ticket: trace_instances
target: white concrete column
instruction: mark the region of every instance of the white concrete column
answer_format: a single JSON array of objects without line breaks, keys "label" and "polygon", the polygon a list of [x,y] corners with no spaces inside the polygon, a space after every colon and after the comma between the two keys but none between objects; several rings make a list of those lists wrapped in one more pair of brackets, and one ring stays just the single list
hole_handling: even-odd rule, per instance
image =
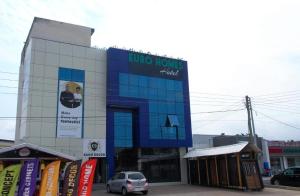
[{"label": "white concrete column", "polygon": [[288,167],[287,157],[283,156],[283,161],[284,169],[287,169]]},{"label": "white concrete column", "polygon": [[187,164],[187,160],[182,157],[186,154],[186,148],[182,147],[184,148],[179,148],[180,158],[180,168],[181,178],[181,182],[182,184],[186,184],[188,183],[188,179]]}]

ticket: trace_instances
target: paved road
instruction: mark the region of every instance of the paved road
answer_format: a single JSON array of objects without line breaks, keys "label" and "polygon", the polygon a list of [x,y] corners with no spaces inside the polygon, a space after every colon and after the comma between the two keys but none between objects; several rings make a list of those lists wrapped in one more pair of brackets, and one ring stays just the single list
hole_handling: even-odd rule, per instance
[{"label": "paved road", "polygon": [[[274,196],[298,196],[300,195],[300,191],[286,190],[274,188],[266,188],[262,191],[258,192],[246,192],[234,190],[217,188],[207,187],[198,186],[184,185],[176,185],[172,186],[163,186],[151,187],[151,190],[150,190],[148,195],[151,196],[183,196],[181,195],[188,196],[216,196],[214,195],[221,196],[236,196],[245,195],[249,196],[253,195]],[[99,190],[93,192],[92,196],[116,196],[120,194],[109,194],[104,190]],[[136,195],[142,195],[140,194],[133,194]]]}]

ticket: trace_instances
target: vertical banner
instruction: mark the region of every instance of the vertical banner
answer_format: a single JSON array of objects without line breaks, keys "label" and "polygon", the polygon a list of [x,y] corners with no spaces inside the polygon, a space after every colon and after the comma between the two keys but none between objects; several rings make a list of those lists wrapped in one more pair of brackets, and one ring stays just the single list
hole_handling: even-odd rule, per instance
[{"label": "vertical banner", "polygon": [[39,160],[37,159],[32,159],[34,160],[29,160],[25,161],[22,167],[20,177],[18,192],[18,196],[33,196],[33,195],[35,191],[37,177],[38,171]]},{"label": "vertical banner", "polygon": [[63,186],[63,191],[62,195],[65,196],[77,196],[78,186],[78,181],[80,170],[81,164],[81,160],[76,161],[72,162],[71,162],[67,167],[65,171]]},{"label": "vertical banner", "polygon": [[1,196],[15,196],[16,186],[19,177],[21,166],[21,164],[15,164],[17,165],[12,165],[7,167],[1,172],[0,179],[0,192]]},{"label": "vertical banner", "polygon": [[82,130],[83,122],[82,124],[83,116],[83,82],[75,82],[71,81],[59,80],[58,99],[57,133],[57,137],[66,137],[81,138],[82,134]]},{"label": "vertical banner", "polygon": [[42,196],[57,196],[58,190],[59,171],[60,165],[60,161],[54,161],[47,165],[43,172],[42,177],[40,188],[40,192],[39,195]]},{"label": "vertical banner", "polygon": [[78,192],[78,196],[90,196],[91,194],[93,182],[94,175],[97,161],[97,159],[92,159],[88,160],[82,165],[80,175]]}]

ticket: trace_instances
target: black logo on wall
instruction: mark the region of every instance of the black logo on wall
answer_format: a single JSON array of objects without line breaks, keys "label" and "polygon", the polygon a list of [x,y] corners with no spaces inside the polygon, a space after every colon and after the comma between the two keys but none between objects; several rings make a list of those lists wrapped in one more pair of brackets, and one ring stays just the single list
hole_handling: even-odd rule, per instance
[{"label": "black logo on wall", "polygon": [[165,78],[178,80],[182,80],[183,76],[183,70],[184,62],[180,60],[167,58],[156,56],[140,53],[132,52],[128,52],[129,71],[132,73],[145,75],[149,76]]},{"label": "black logo on wall", "polygon": [[96,151],[98,148],[99,144],[96,142],[90,142],[89,145],[89,149],[93,151]]}]

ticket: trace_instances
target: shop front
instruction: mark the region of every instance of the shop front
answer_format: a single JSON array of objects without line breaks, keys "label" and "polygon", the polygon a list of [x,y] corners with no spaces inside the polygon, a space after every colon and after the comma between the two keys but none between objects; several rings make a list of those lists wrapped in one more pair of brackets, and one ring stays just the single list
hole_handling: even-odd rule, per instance
[{"label": "shop front", "polygon": [[269,141],[268,144],[270,159],[271,170],[272,174],[276,174],[290,167],[299,166],[300,166],[300,142],[298,141],[287,141],[289,142],[281,141]]}]

